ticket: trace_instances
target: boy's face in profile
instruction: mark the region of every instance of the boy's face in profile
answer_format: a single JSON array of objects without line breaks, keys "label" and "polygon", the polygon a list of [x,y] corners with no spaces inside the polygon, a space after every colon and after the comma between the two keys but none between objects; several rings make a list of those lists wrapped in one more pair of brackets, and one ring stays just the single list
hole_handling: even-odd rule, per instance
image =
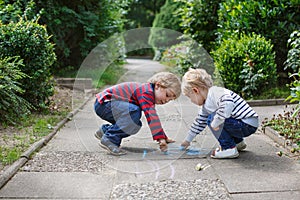
[{"label": "boy's face in profile", "polygon": [[165,104],[172,100],[175,100],[176,98],[176,96],[172,90],[168,88],[163,88],[165,87],[160,86],[159,82],[158,84],[155,84],[155,104]]}]

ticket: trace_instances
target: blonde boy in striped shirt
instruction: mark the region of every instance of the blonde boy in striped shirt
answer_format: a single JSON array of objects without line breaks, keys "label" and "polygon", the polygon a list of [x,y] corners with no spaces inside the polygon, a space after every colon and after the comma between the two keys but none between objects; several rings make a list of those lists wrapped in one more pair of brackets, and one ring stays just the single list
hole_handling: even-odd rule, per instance
[{"label": "blonde boy in striped shirt", "polygon": [[247,102],[234,92],[222,87],[213,86],[213,82],[211,76],[203,69],[191,69],[182,77],[182,93],[189,98],[191,102],[202,107],[200,108],[199,112],[190,128],[186,137],[181,146],[187,148],[195,137],[207,126],[208,126],[218,141],[221,147],[213,151],[211,155],[212,158],[235,158],[239,156],[239,152],[247,147],[243,139],[255,133],[259,125],[258,114],[249,106]]}]

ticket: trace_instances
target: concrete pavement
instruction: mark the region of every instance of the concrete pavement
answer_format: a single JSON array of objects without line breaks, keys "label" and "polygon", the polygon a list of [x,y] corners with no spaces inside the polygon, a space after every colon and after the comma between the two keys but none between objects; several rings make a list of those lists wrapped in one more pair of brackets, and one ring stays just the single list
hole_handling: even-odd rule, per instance
[{"label": "concrete pavement", "polygon": [[[183,139],[198,110],[196,106],[190,103],[186,97],[182,96],[177,100],[157,107],[160,118],[167,135],[177,141],[175,144],[169,144],[169,154],[161,153],[158,149],[158,145],[152,140],[150,131],[144,117],[142,130],[137,134],[127,138],[122,142],[122,147],[128,151],[126,155],[119,157],[109,155],[98,145],[98,141],[94,136],[94,132],[102,122],[93,111],[94,98],[90,99],[84,107],[52,138],[50,142],[32,157],[0,191],[0,199],[136,199],[235,199],[239,200],[254,199],[300,199],[300,163],[285,156],[280,157],[275,154],[282,149],[260,131],[246,139],[247,147],[246,151],[240,153],[240,157],[236,159],[220,160],[209,158],[210,151],[219,145],[210,132],[206,130],[193,141],[192,145],[195,150],[201,150],[198,154],[188,153],[178,150],[178,146]],[[145,81],[154,73],[164,70],[164,66],[149,60],[129,60],[128,71],[120,81]],[[283,111],[284,106],[253,107],[263,119]],[[201,163],[204,169],[196,172],[195,165]]]}]

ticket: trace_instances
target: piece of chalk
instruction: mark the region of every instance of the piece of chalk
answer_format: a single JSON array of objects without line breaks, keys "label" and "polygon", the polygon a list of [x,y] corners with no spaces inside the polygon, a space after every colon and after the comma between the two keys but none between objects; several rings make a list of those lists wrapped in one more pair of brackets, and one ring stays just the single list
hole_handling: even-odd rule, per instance
[{"label": "piece of chalk", "polygon": [[203,169],[203,167],[201,163],[198,163],[195,167],[196,170],[199,171]]}]

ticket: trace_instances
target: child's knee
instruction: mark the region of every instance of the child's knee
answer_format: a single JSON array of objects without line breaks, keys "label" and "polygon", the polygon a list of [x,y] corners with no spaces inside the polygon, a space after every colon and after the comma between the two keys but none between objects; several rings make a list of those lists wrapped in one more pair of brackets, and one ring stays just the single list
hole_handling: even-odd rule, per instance
[{"label": "child's knee", "polygon": [[133,135],[137,133],[138,133],[141,128],[142,125],[141,122],[139,124],[135,124],[134,128],[132,129],[131,134]]}]

